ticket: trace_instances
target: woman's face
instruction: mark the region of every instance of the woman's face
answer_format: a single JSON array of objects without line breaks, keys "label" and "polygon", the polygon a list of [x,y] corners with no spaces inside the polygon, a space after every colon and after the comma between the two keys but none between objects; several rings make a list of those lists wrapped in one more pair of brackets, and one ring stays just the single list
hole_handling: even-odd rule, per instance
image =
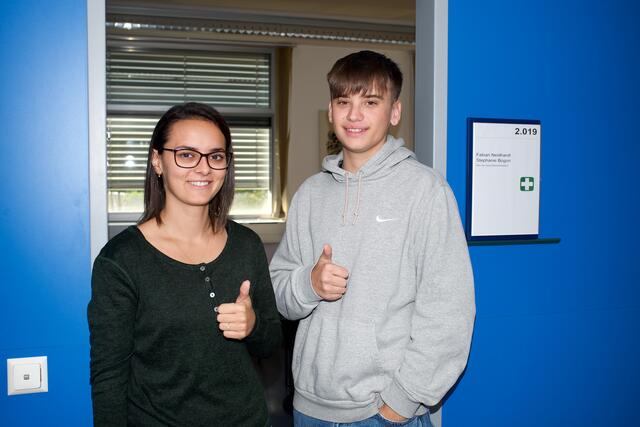
[{"label": "woman's face", "polygon": [[153,150],[152,164],[156,173],[162,175],[166,197],[166,206],[177,204],[206,207],[222,187],[226,174],[226,170],[217,170],[211,169],[204,155],[199,162],[194,168],[186,168],[180,167],[176,164],[174,152],[166,150],[188,149],[207,154],[217,151],[226,151],[225,137],[216,125],[209,121],[198,119],[184,119],[174,123],[169,130],[168,137],[162,153]]}]

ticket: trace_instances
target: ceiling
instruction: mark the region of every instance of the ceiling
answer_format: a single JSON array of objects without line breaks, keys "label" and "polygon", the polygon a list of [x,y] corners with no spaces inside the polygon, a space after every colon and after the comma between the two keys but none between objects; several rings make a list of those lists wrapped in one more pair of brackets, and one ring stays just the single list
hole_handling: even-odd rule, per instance
[{"label": "ceiling", "polygon": [[149,6],[151,5],[158,6],[218,9],[233,11],[298,17],[347,20],[376,23],[384,23],[415,26],[415,2],[420,0],[137,0],[133,1],[119,0],[106,0],[108,5],[112,4]]}]

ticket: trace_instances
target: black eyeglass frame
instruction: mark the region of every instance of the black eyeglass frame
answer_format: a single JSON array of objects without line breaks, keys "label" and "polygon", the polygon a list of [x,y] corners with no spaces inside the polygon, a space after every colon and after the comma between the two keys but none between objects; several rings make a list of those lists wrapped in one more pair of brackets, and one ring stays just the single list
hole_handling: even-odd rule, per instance
[{"label": "black eyeglass frame", "polygon": [[[229,152],[224,150],[219,150],[213,151],[209,153],[202,153],[196,150],[189,148],[177,148],[179,149],[162,148],[161,152],[166,151],[173,152],[174,156],[174,161],[177,166],[181,168],[190,169],[197,167],[200,163],[204,156],[210,169],[217,170],[224,170],[228,169],[232,160],[233,156],[233,152]],[[200,156],[194,166],[181,166],[178,162],[177,158],[177,154],[183,151],[188,151],[196,153]],[[226,166],[222,168],[213,167],[211,164],[208,156],[216,153],[224,153],[227,159]]]}]

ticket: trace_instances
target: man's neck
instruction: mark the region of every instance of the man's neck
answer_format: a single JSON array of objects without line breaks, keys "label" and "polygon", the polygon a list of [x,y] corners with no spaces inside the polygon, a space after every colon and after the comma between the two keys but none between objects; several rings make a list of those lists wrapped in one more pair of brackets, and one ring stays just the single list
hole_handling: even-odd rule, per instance
[{"label": "man's neck", "polygon": [[368,151],[363,153],[359,153],[350,151],[343,149],[343,157],[342,168],[347,171],[353,174],[357,173],[374,155],[380,151],[385,144],[381,144],[375,151]]}]

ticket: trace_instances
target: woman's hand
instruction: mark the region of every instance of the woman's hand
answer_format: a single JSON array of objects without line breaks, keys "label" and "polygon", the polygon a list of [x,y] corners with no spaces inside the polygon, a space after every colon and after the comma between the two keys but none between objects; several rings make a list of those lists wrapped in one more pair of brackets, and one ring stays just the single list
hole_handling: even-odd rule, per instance
[{"label": "woman's hand", "polygon": [[385,404],[384,404],[379,408],[379,412],[381,416],[387,420],[397,422],[402,422],[408,420],[397,413],[391,408]]},{"label": "woman's hand", "polygon": [[238,297],[234,303],[228,303],[219,305],[217,309],[217,320],[219,323],[219,328],[223,333],[226,338],[240,340],[248,336],[253,330],[256,320],[255,313],[252,307],[251,299],[249,294],[250,286],[250,282],[246,280],[241,284]]}]

